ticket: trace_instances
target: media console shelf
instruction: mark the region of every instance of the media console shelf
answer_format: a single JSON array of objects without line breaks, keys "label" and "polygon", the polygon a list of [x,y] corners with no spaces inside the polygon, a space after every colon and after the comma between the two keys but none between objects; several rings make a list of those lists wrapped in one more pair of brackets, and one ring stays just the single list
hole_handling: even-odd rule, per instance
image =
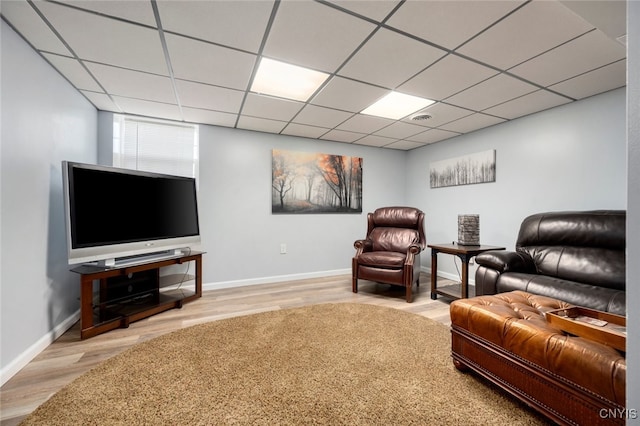
[{"label": "media console shelf", "polygon": [[[191,253],[162,260],[121,267],[107,268],[99,266],[83,265],[72,269],[72,271],[81,275],[80,302],[81,339],[89,338],[116,328],[127,328],[130,323],[173,308],[181,308],[183,304],[202,297],[202,252],[192,252]],[[185,262],[195,261],[195,291],[184,290],[161,292],[159,282],[160,268]],[[97,303],[94,303],[94,283],[97,279],[100,285]]]}]

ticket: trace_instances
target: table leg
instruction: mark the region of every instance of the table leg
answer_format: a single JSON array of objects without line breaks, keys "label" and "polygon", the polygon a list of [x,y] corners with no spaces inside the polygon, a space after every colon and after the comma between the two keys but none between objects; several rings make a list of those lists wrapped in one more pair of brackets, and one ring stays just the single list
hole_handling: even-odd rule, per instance
[{"label": "table leg", "polygon": [[438,251],[432,248],[431,257],[431,294],[430,296],[432,300],[437,300],[437,255]]},{"label": "table leg", "polygon": [[84,330],[93,326],[93,279],[85,276],[83,276],[81,280],[80,298],[81,322],[81,329]]},{"label": "table leg", "polygon": [[461,289],[461,298],[464,299],[468,297],[468,278],[469,260],[469,256],[460,256],[462,262],[462,266]]}]

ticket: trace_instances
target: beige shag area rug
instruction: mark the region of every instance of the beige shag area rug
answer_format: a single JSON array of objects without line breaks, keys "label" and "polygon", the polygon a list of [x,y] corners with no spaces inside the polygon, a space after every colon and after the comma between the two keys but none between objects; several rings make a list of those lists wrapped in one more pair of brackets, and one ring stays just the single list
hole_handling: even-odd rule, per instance
[{"label": "beige shag area rug", "polygon": [[323,304],[220,320],[180,330],[140,344],[110,359],[67,385],[25,419],[23,425],[227,425],[360,425],[519,425],[544,424],[543,420],[518,403],[493,389],[473,375],[459,372],[453,366],[450,354],[450,333],[447,327],[427,318],[395,309],[363,304]]}]

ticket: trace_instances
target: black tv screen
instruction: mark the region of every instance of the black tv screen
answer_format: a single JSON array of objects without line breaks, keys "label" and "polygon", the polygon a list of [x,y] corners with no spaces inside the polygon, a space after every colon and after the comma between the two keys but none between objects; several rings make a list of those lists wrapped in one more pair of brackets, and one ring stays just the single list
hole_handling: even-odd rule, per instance
[{"label": "black tv screen", "polygon": [[63,167],[65,194],[65,205],[67,209],[67,236],[69,263],[80,263],[99,260],[112,259],[189,246],[200,242],[196,181],[191,178],[78,163],[64,162]]}]

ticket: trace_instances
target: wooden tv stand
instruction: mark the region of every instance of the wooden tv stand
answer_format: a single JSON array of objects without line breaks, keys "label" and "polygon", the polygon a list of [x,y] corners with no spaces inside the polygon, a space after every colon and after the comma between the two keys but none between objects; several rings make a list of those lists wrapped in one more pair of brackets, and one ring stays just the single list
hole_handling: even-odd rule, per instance
[{"label": "wooden tv stand", "polygon": [[[190,254],[180,255],[166,259],[127,266],[110,268],[90,265],[82,265],[71,270],[81,275],[80,302],[81,339],[89,338],[116,328],[127,328],[130,323],[173,308],[181,308],[183,304],[194,300],[202,296],[202,252],[191,252]],[[195,292],[182,289],[176,292],[160,292],[159,279],[160,268],[185,262],[195,261]],[[100,280],[100,293],[96,303],[94,303],[94,280]]]}]

